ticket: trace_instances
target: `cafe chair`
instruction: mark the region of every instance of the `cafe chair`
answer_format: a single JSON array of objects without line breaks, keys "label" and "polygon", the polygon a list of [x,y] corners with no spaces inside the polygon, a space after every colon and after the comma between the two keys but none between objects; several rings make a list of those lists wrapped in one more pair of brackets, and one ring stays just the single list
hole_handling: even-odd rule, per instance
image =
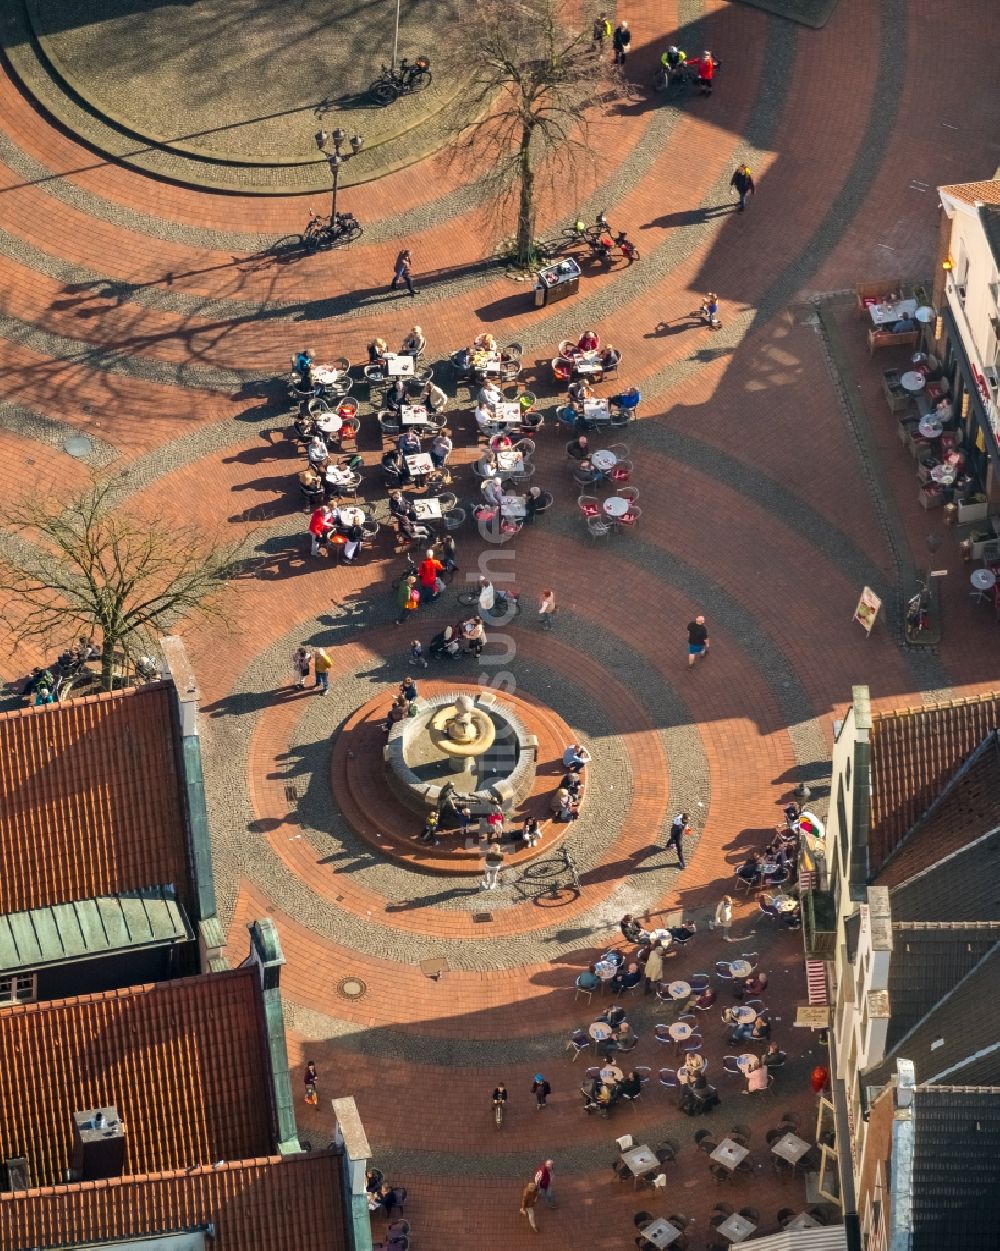
[{"label": "cafe chair", "polygon": [[707,1155],[711,1155],[716,1149],[718,1145],[712,1138],[712,1132],[706,1129],[702,1129],[695,1132],[694,1137],[694,1144],[697,1150]]},{"label": "cafe chair", "polygon": [[523,522],[510,519],[501,519],[498,540],[501,543],[507,542],[518,535],[523,527]]},{"label": "cafe chair", "polygon": [[629,480],[634,467],[633,462],[626,460],[619,460],[612,469],[610,475],[610,480],[615,483],[627,483]]},{"label": "cafe chair", "polygon": [[634,1214],[633,1219],[633,1224],[635,1228],[639,1229],[644,1227],[653,1222],[654,1218],[653,1214],[645,1211],[641,1211]]},{"label": "cafe chair", "polygon": [[600,504],[597,497],[581,494],[578,498],[578,507],[585,518],[590,519],[598,519],[601,513]]},{"label": "cafe chair", "polygon": [[630,503],[634,503],[638,500],[639,494],[638,488],[626,485],[617,488],[615,494],[621,498],[627,499]]},{"label": "cafe chair", "polygon": [[620,1152],[624,1153],[632,1148],[634,1144],[634,1138],[630,1135],[626,1134],[616,1139],[616,1144]]},{"label": "cafe chair", "polygon": [[723,1072],[740,1078],[743,1076],[738,1064],[738,1057],[735,1055],[723,1055],[722,1062]]},{"label": "cafe chair", "polygon": [[778,1211],[776,1219],[780,1229],[784,1230],[791,1220],[795,1218],[795,1213],[794,1209],[788,1208],[784,1208]]},{"label": "cafe chair", "polygon": [[536,445],[532,439],[524,438],[517,441],[514,445],[514,450],[522,453],[525,458],[529,457],[533,455],[536,449]]},{"label": "cafe chair", "polygon": [[[638,1078],[642,1087],[645,1087],[649,1082],[651,1078],[651,1068],[648,1066],[634,1066],[632,1070]],[[633,1097],[633,1101],[639,1098],[639,1095]]]},{"label": "cafe chair", "polygon": [[629,511],[617,519],[618,523],[625,528],[634,527],[642,516],[642,510],[637,506],[632,506]]},{"label": "cafe chair", "polygon": [[734,979],[728,962],[716,961],[715,973],[717,977],[724,981],[733,981]]},{"label": "cafe chair", "polygon": [[675,1069],[669,1068],[661,1068],[659,1071],[659,1081],[661,1086],[666,1089],[673,1090],[679,1089],[680,1083]]},{"label": "cafe chair", "polygon": [[466,510],[457,507],[444,514],[443,521],[445,530],[452,531],[459,529],[464,524],[467,515]]},{"label": "cafe chair", "polygon": [[573,1063],[585,1051],[589,1050],[591,1043],[590,1037],[582,1030],[575,1030],[567,1042],[566,1050],[572,1050],[573,1054],[572,1057]]},{"label": "cafe chair", "polygon": [[591,1066],[586,1069],[585,1075],[588,1079],[592,1080],[600,1077],[601,1067],[603,1066]]},{"label": "cafe chair", "polygon": [[440,493],[437,498],[443,514],[451,511],[457,506],[458,498],[454,493],[445,491]]},{"label": "cafe chair", "polygon": [[387,1214],[391,1215],[392,1209],[398,1209],[401,1213],[404,1208],[408,1192],[406,1187],[399,1187],[392,1190],[392,1201],[387,1210]]},{"label": "cafe chair", "polygon": [[557,351],[560,359],[566,360],[572,362],[579,353],[579,349],[574,341],[564,340],[559,343]]},{"label": "cafe chair", "polygon": [[577,1001],[581,996],[585,996],[587,1004],[591,1001],[593,994],[593,990],[589,988],[582,986],[578,977],[575,983],[575,990],[574,1001]]},{"label": "cafe chair", "polygon": [[656,1041],[664,1045],[672,1046],[675,1042],[670,1036],[668,1031],[669,1027],[665,1024],[655,1024],[654,1036]]},{"label": "cafe chair", "polygon": [[751,1206],[747,1206],[739,1209],[739,1215],[754,1225],[760,1225],[760,1215],[759,1211]]},{"label": "cafe chair", "polygon": [[658,1143],[654,1149],[654,1153],[661,1164],[676,1162],[680,1153],[680,1149],[679,1145],[676,1141],[668,1139],[663,1139]]},{"label": "cafe chair", "polygon": [[558,357],[551,360],[551,366],[554,378],[557,383],[568,383],[572,376],[573,370],[572,362],[564,358]]}]

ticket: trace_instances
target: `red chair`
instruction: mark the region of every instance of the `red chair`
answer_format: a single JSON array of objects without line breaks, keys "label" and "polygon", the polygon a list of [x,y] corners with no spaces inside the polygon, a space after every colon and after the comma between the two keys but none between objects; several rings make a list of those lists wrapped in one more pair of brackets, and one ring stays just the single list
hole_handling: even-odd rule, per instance
[{"label": "red chair", "polygon": [[581,495],[578,498],[578,506],[582,514],[587,518],[600,516],[600,507],[599,502],[596,497]]},{"label": "red chair", "polygon": [[551,361],[554,378],[559,382],[567,382],[571,379],[573,372],[573,366],[572,361],[564,358],[556,358]]}]

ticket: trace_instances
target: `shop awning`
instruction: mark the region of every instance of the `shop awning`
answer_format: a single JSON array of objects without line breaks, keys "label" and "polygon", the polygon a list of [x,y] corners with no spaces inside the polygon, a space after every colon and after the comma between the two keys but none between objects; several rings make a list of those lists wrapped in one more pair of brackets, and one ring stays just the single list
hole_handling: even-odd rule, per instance
[{"label": "shop awning", "polygon": [[845,1229],[842,1225],[804,1229],[796,1231],[786,1231],[758,1238],[752,1238],[739,1244],[740,1250],[753,1251],[847,1251],[847,1241]]},{"label": "shop awning", "polygon": [[119,895],[104,896],[0,916],[0,973],[24,972],[120,952],[189,941],[194,937],[172,887],[163,885]]}]

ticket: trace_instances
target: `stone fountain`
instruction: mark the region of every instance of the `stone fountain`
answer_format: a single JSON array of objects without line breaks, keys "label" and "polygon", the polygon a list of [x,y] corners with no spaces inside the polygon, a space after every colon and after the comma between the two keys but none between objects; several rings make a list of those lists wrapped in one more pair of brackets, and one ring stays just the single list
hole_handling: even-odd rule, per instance
[{"label": "stone fountain", "polygon": [[384,750],[386,777],[392,791],[407,807],[422,816],[436,807],[442,788],[449,783],[455,788],[457,800],[477,814],[488,812],[493,801],[498,800],[506,811],[517,807],[531,790],[534,783],[537,741],[510,707],[500,702],[494,692],[477,688],[474,693],[456,692],[417,701],[417,714],[394,725]]}]

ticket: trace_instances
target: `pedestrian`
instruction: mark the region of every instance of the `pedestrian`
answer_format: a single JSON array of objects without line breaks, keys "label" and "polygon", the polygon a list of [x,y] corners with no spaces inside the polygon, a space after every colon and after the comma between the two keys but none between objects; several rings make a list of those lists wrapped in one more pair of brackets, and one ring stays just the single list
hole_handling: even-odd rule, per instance
[{"label": "pedestrian", "polygon": [[396,601],[400,614],[395,624],[400,625],[419,609],[420,597],[417,587],[417,576],[410,574],[402,581],[396,593]]},{"label": "pedestrian", "polygon": [[535,1209],[538,1197],[538,1186],[532,1181],[524,1187],[521,1198],[520,1213],[527,1217],[529,1225],[533,1232],[539,1232],[536,1222]]},{"label": "pedestrian", "polygon": [[325,696],[328,692],[329,686],[329,672],[332,667],[333,663],[331,658],[325,649],[319,646],[314,654],[315,687]]},{"label": "pedestrian", "polygon": [[452,536],[448,535],[441,540],[440,547],[441,554],[440,558],[447,573],[453,574],[458,570],[457,557],[457,548],[455,540]]},{"label": "pedestrian", "polygon": [[658,939],[652,943],[644,968],[645,986],[645,993],[650,994],[654,982],[658,984],[662,979],[663,975],[664,950]]},{"label": "pedestrian", "polygon": [[592,37],[594,50],[599,60],[603,60],[604,49],[606,42],[612,35],[612,24],[603,10],[594,20]]},{"label": "pedestrian", "polygon": [[309,675],[312,659],[312,655],[306,646],[302,644],[292,656],[293,669],[296,676],[295,686],[299,689],[304,688]]},{"label": "pedestrian", "polygon": [[410,644],[410,663],[415,666],[424,668],[428,668],[428,661],[424,653],[422,645],[419,640],[412,640]]},{"label": "pedestrian", "polygon": [[556,609],[556,603],[554,592],[550,589],[546,589],[541,592],[538,611],[541,625],[544,630],[551,630]]},{"label": "pedestrian", "polygon": [[400,692],[403,698],[409,703],[413,703],[418,697],[418,692],[415,682],[411,676],[407,675],[400,685]]},{"label": "pedestrian", "polygon": [[357,555],[364,537],[364,531],[362,527],[356,524],[349,524],[345,530],[345,541],[342,551],[342,564],[353,564]]},{"label": "pedestrian", "polygon": [[699,614],[688,625],[688,665],[693,666],[697,657],[704,659],[707,655],[710,643],[704,615]]},{"label": "pedestrian", "polygon": [[690,833],[689,816],[688,812],[681,812],[673,820],[668,837],[668,847],[673,847],[677,856],[679,868],[683,870],[686,866],[683,847],[683,838]]},{"label": "pedestrian", "polygon": [[458,812],[458,826],[460,834],[464,837],[468,835],[469,828],[473,822],[473,816],[470,808],[466,806],[461,808]]},{"label": "pedestrian", "polygon": [[439,576],[445,566],[436,558],[432,547],[425,550],[425,556],[418,566],[417,575],[419,582],[421,599],[426,602],[435,600],[444,590],[444,583]]},{"label": "pedestrian", "polygon": [[614,60],[616,65],[624,65],[631,40],[631,34],[628,21],[624,20],[614,30],[613,38]]},{"label": "pedestrian", "polygon": [[547,1206],[555,1206],[555,1201],[552,1190],[554,1163],[553,1159],[546,1159],[537,1169],[534,1177],[534,1181]]},{"label": "pedestrian", "polygon": [[712,55],[710,51],[706,50],[696,64],[698,76],[698,81],[702,95],[707,96],[712,94],[714,75],[719,63]]},{"label": "pedestrian", "polygon": [[731,186],[738,193],[738,213],[745,210],[747,196],[753,196],[755,192],[755,185],[750,168],[747,164],[741,163],[734,172],[731,179]]},{"label": "pedestrian", "polygon": [[491,844],[485,855],[485,870],[482,888],[492,890],[498,887],[500,874],[504,859],[503,851],[495,844]]},{"label": "pedestrian", "polygon": [[541,1110],[547,1106],[547,1099],[551,1092],[551,1087],[548,1081],[540,1074],[535,1074],[530,1091],[535,1095],[536,1103],[536,1110]]},{"label": "pedestrian", "polygon": [[400,283],[405,283],[411,297],[416,295],[412,280],[411,268],[412,260],[409,249],[403,249],[398,255],[395,262],[393,276],[390,286],[390,290],[396,290]]},{"label": "pedestrian", "polygon": [[440,841],[436,836],[439,823],[439,817],[437,811],[433,811],[426,814],[424,825],[422,831],[418,834],[411,836],[411,840],[417,840],[424,844],[438,846]]},{"label": "pedestrian", "polygon": [[732,914],[733,900],[731,896],[724,895],[716,907],[714,919],[714,927],[722,930],[724,942],[734,941],[729,937],[732,923]]},{"label": "pedestrian", "polygon": [[335,528],[335,522],[331,505],[324,503],[310,516],[309,531],[311,538],[311,555],[315,556],[319,554],[320,546],[328,550],[329,533]]},{"label": "pedestrian", "polygon": [[318,1087],[318,1075],[316,1065],[311,1060],[307,1062],[304,1074],[304,1085],[309,1086]]}]

